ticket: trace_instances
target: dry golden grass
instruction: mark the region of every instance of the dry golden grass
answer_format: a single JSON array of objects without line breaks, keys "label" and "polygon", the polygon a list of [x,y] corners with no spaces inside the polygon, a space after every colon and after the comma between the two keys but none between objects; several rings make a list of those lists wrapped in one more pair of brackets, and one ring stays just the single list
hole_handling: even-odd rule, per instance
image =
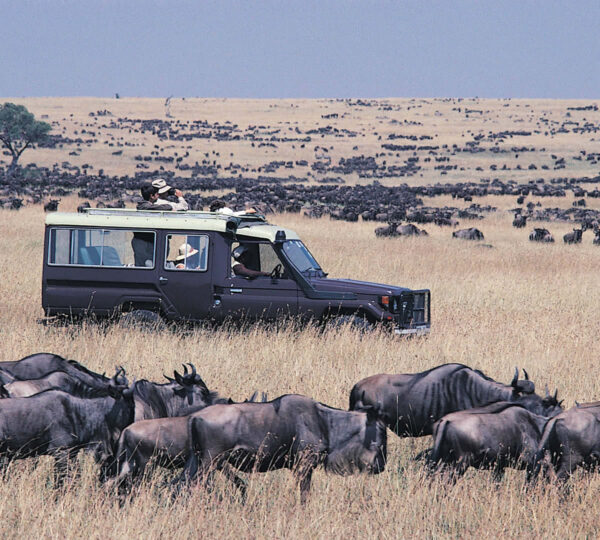
[{"label": "dry golden grass", "polygon": [[[390,98],[370,101],[375,105],[369,107],[355,106],[344,100],[274,100],[175,98],[171,100],[170,118],[167,117],[163,99],[143,98],[89,98],[6,98],[2,99],[24,105],[38,117],[54,125],[52,133],[96,142],[53,149],[32,149],[23,154],[22,162],[48,166],[65,161],[77,166],[91,164],[93,174],[102,169],[109,175],[135,174],[138,162],[133,159],[137,155],[148,156],[160,146],[160,156],[182,156],[189,152],[183,163],[191,165],[206,159],[222,166],[220,176],[229,176],[225,169],[232,161],[248,168],[245,177],[258,176],[257,168],[271,161],[308,161],[309,166],[281,170],[272,176],[295,175],[302,178],[311,173],[316,178],[323,176],[309,169],[318,154],[330,156],[336,165],[341,157],[380,155],[378,164],[401,165],[416,153],[411,150],[389,153],[380,146],[384,144],[440,146],[437,155],[450,157],[450,161],[438,163],[426,150],[417,150],[421,169],[418,174],[400,181],[420,185],[438,182],[478,181],[483,177],[522,182],[540,178],[595,176],[599,173],[598,165],[581,158],[580,151],[597,152],[598,134],[591,132],[576,133],[575,129],[598,124],[599,111],[567,109],[594,104],[588,100],[417,99]],[[201,120],[211,123],[237,125],[240,135],[251,126],[259,126],[256,133],[268,141],[271,136],[301,139],[306,136],[306,130],[330,127],[341,132],[311,135],[311,141],[304,144],[300,141],[276,142],[277,147],[260,147],[258,142],[253,146],[250,140],[218,141],[214,138],[189,141],[163,140],[151,132],[137,133],[110,124],[124,118],[144,120],[156,119],[175,123]],[[451,154],[453,144],[462,149],[476,135],[496,134],[508,130],[514,135],[502,140],[482,141],[485,153],[458,152]],[[150,170],[175,170],[173,163],[149,162]],[[565,169],[554,170],[553,155],[565,158]],[[388,140],[389,134],[433,138],[414,141],[406,138]],[[434,167],[447,164],[458,166],[444,175]],[[92,112],[109,110],[113,116],[89,117]],[[350,174],[346,180],[363,183],[371,181]],[[380,181],[387,185],[398,184],[398,179],[386,178]],[[490,151],[494,146],[509,152],[496,154]],[[523,147],[535,148],[535,152],[510,150]],[[315,147],[325,147],[327,152],[315,151]],[[529,136],[515,134],[524,131],[532,132]],[[176,171],[181,176],[188,176],[190,172]],[[68,155],[71,150],[77,150],[80,155]],[[490,163],[496,164],[497,170],[490,170]],[[336,113],[338,118],[322,118]],[[558,132],[562,125],[569,132]],[[527,170],[532,163],[537,170]],[[550,170],[541,170],[542,165],[548,166]],[[112,155],[122,149],[122,155]]]},{"label": "dry golden grass", "polygon": [[[414,239],[375,239],[374,224],[305,219],[295,215],[278,215],[271,220],[297,230],[329,274],[432,289],[432,334],[426,339],[403,340],[378,332],[361,338],[349,330],[323,335],[311,330],[253,328],[244,332],[226,330],[152,333],[91,325],[57,328],[35,324],[42,314],[40,304],[43,213],[38,206],[16,212],[0,210],[0,253],[12,255],[0,257],[0,361],[16,359],[35,352],[49,351],[79,360],[94,370],[111,372],[115,364],[124,364],[130,375],[157,380],[184,362],[193,362],[210,387],[239,401],[258,389],[273,397],[290,392],[302,393],[334,406],[346,408],[350,387],[361,378],[377,372],[415,372],[446,362],[463,362],[501,381],[509,381],[515,365],[527,368],[541,392],[546,383],[571,405],[575,402],[598,399],[600,391],[595,364],[599,355],[597,309],[600,302],[599,252],[585,232],[583,246],[534,245],[527,241],[527,232],[510,227],[511,215],[503,210],[477,223],[493,248],[451,239],[451,230],[429,226],[430,237]],[[96,468],[86,457],[81,475],[56,494],[51,488],[50,460],[16,462],[0,482],[0,534],[4,537],[199,537],[284,538],[411,537],[594,537],[600,533],[600,519],[595,509],[600,490],[599,476],[578,474],[563,501],[554,486],[525,491],[523,473],[512,471],[497,485],[486,472],[471,471],[455,486],[428,480],[412,458],[429,444],[429,438],[401,440],[390,433],[388,470],[376,477],[336,477],[316,472],[310,502],[303,508],[291,476],[288,471],[251,476],[248,502],[244,506],[223,482],[211,496],[199,490],[171,503],[165,483],[170,477],[161,471],[142,487],[137,497],[120,509],[115,497],[96,483]],[[571,227],[553,224],[550,228],[557,238]],[[66,201],[66,208],[76,206],[76,198]]]}]

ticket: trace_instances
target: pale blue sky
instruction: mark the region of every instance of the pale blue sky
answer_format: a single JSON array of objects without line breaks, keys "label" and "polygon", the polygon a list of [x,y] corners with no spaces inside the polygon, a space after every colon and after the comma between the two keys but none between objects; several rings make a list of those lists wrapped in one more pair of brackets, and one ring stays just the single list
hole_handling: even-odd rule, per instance
[{"label": "pale blue sky", "polygon": [[355,97],[483,97],[578,98],[595,99],[600,97],[600,0],[586,1],[346,1],[270,1],[100,0],[0,0],[0,96],[114,96],[177,96],[274,98]]}]

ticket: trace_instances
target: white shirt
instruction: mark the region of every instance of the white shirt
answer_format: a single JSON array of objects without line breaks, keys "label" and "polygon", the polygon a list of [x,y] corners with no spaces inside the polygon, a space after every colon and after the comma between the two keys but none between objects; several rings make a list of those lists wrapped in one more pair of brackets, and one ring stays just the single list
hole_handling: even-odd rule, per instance
[{"label": "white shirt", "polygon": [[170,205],[173,211],[186,211],[190,208],[188,204],[183,197],[178,197],[178,202],[176,203],[163,199],[159,198],[154,204],[163,204]]}]

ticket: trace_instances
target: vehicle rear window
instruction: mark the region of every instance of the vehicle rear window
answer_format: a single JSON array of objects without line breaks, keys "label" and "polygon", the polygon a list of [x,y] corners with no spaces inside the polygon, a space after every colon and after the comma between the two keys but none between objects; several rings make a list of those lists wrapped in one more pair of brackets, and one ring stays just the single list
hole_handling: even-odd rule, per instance
[{"label": "vehicle rear window", "polygon": [[206,271],[208,267],[208,257],[209,239],[208,235],[193,235],[169,234],[166,240],[166,258],[164,263],[165,269],[176,270],[201,271]]},{"label": "vehicle rear window", "polygon": [[48,264],[55,265],[95,266],[133,268],[153,268],[155,257],[155,233],[150,231],[119,230],[72,228],[52,228],[50,232],[50,240],[48,254]]}]

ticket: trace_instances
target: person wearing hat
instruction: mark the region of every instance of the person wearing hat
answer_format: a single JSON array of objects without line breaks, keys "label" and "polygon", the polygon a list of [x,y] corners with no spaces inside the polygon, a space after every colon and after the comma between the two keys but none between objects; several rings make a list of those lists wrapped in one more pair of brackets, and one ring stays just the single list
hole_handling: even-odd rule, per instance
[{"label": "person wearing hat", "polygon": [[173,203],[169,202],[164,202],[160,204],[157,202],[159,198],[158,190],[151,184],[144,184],[140,189],[143,200],[137,204],[137,210],[173,211],[172,207]]},{"label": "person wearing hat", "polygon": [[270,273],[250,269],[245,265],[249,264],[249,259],[250,251],[246,246],[240,245],[232,251],[232,270],[236,276],[249,277],[270,276]]},{"label": "person wearing hat", "polygon": [[[154,203],[158,205],[170,205],[173,211],[187,211],[190,207],[183,197],[182,192],[169,186],[163,178],[153,180],[151,185],[157,190],[158,197]],[[172,202],[166,199],[167,195],[173,190],[173,195],[177,198],[177,202]]]},{"label": "person wearing hat", "polygon": [[169,267],[179,269],[197,269],[191,267],[188,259],[199,252],[198,250],[193,248],[190,244],[184,242],[178,249],[178,255],[173,261],[169,261]]}]

